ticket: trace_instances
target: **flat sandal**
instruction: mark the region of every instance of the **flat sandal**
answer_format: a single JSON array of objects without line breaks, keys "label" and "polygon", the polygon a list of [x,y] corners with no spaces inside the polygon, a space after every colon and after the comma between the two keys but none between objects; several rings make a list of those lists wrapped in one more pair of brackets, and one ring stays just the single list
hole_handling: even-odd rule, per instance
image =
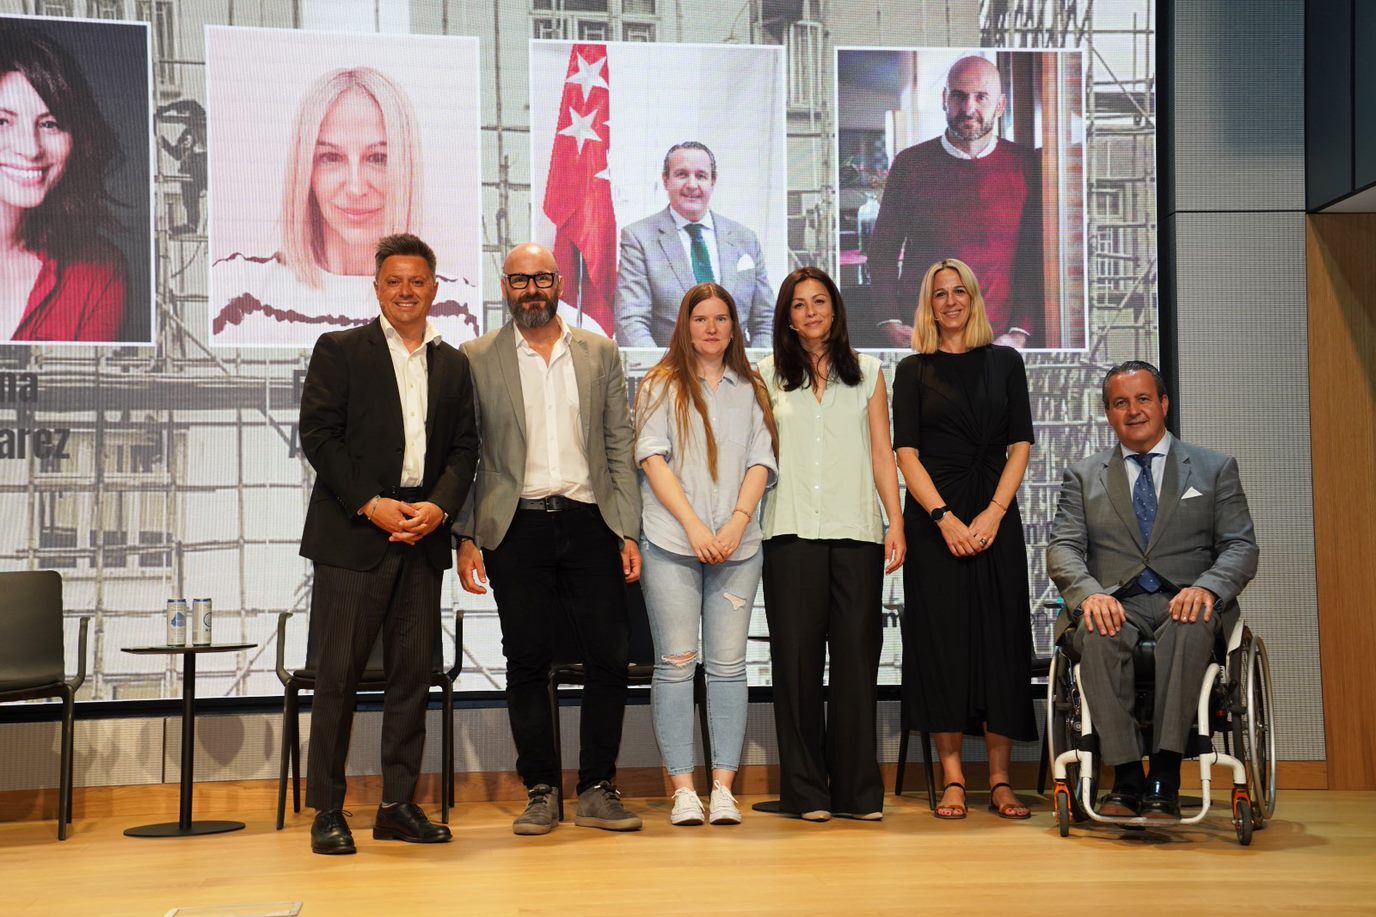
[{"label": "flat sandal", "polygon": [[[1006,782],[998,782],[990,788],[991,797],[987,808],[1001,818],[1012,820],[1023,820],[1031,818],[1031,812],[1021,801],[1001,806],[994,803],[993,794],[1000,788],[1006,787],[1013,792],[1011,785]],[[1025,810],[1020,814],[1016,813],[1018,809]],[[1014,799],[1018,798],[1014,792]]]},{"label": "flat sandal", "polygon": [[[934,810],[934,815],[937,819],[948,820],[957,820],[966,818],[968,813],[967,804],[948,804],[938,803]],[[943,786],[943,796],[946,790],[953,786],[961,788],[964,798],[966,791],[965,784],[954,781]],[[952,814],[942,814],[941,809],[952,810]]]}]

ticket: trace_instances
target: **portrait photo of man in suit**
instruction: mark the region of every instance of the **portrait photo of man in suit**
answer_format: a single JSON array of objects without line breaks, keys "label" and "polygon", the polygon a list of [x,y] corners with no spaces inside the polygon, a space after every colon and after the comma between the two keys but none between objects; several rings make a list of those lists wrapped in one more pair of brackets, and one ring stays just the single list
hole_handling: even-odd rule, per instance
[{"label": "portrait photo of man in suit", "polygon": [[624,228],[621,232],[615,302],[616,341],[626,347],[662,347],[668,345],[684,293],[700,282],[715,282],[730,291],[737,305],[748,348],[771,348],[774,294],[768,280],[765,257],[754,231],[710,209],[718,177],[716,156],[705,144],[692,140],[672,145],[664,157],[662,179],[669,206]]},{"label": "portrait photo of man in suit", "polygon": [[383,632],[386,683],[381,741],[383,800],[374,823],[373,838],[433,844],[450,840],[449,828],[430,822],[412,798],[421,767],[433,654],[440,630],[441,580],[452,559],[449,521],[467,500],[478,460],[478,440],[468,359],[442,340],[427,315],[438,291],[433,250],[413,234],[384,236],[377,244],[374,288],[382,314],[366,326],[321,335],[312,353],[300,400],[300,439],[316,475],[299,551],[314,562],[311,634],[319,649],[309,744],[307,804],[318,810],[312,830],[312,849],[319,854],[353,854],[356,848],[343,812],[346,762],[357,689],[379,632]]},{"label": "portrait photo of man in suit", "polygon": [[526,809],[512,824],[515,835],[545,835],[560,821],[562,769],[556,750],[546,681],[562,637],[572,639],[586,669],[580,720],[581,745],[576,825],[621,831],[641,828],[641,818],[623,807],[614,780],[626,702],[629,644],[626,584],[639,579],[640,488],[633,460],[633,432],[620,354],[614,341],[565,323],[556,310],[563,287],[555,256],[541,245],[523,244],[508,253],[500,283],[511,321],[463,347],[472,368],[482,446],[475,487],[456,527],[460,584],[470,594],[486,594],[490,576],[502,634],[509,719],[517,752],[516,767],[529,793]]},{"label": "portrait photo of man in suit", "polygon": [[[1203,678],[1216,638],[1238,618],[1237,596],[1257,573],[1258,553],[1253,524],[1235,458],[1175,439],[1164,427],[1170,402],[1160,372],[1148,362],[1128,361],[1110,369],[1103,383],[1104,412],[1119,441],[1113,448],[1085,459],[1065,471],[1047,550],[1047,568],[1070,613],[1057,620],[1057,637],[1071,626],[1086,700],[1091,703],[1103,761],[1115,768],[1114,786],[1099,806],[1102,814],[1178,821],[1180,769]],[[1135,713],[1133,648],[1141,637],[1155,637],[1154,733],[1149,749],[1142,748]],[[1142,754],[1150,754],[1149,772],[1143,777]]]}]

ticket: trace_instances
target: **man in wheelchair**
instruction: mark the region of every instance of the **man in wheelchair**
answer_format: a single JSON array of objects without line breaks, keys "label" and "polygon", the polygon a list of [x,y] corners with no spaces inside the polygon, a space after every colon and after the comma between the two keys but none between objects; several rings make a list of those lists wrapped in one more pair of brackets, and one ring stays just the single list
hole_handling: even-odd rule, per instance
[{"label": "man in wheelchair", "polygon": [[[1101,760],[1115,767],[1114,785],[1098,806],[1102,815],[1179,821],[1180,770],[1204,675],[1218,633],[1238,618],[1236,597],[1257,572],[1258,556],[1252,521],[1234,458],[1177,440],[1164,429],[1169,403],[1161,373],[1149,363],[1131,360],[1109,369],[1101,389],[1107,418],[1119,443],[1066,469],[1047,550],[1047,569],[1071,613],[1057,620],[1057,638],[1072,626],[1084,696],[1092,701]],[[1136,720],[1133,651],[1141,636],[1155,635],[1155,692],[1149,769],[1144,777],[1140,734]]]}]

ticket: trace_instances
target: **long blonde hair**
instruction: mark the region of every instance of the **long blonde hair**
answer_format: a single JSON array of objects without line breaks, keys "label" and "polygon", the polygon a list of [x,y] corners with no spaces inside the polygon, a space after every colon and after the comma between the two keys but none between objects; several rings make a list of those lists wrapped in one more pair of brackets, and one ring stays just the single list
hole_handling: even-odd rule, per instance
[{"label": "long blonde hair", "polygon": [[988,319],[984,300],[976,277],[969,265],[959,259],[947,258],[932,265],[925,274],[920,289],[919,300],[913,324],[912,349],[919,353],[934,353],[939,347],[939,336],[936,319],[932,306],[933,289],[936,274],[942,270],[950,269],[957,272],[971,299],[971,311],[964,329],[964,345],[968,350],[992,344],[994,337],[992,327]]},{"label": "long blonde hair", "polygon": [[[774,453],[778,455],[778,438],[770,400],[763,379],[750,365],[746,356],[736,305],[728,291],[714,283],[706,282],[689,288],[682,301],[671,340],[662,358],[644,377],[637,395],[636,414],[636,433],[638,438],[648,417],[658,409],[672,388],[675,392],[675,419],[679,442],[687,444],[689,435],[690,406],[697,411],[703,423],[707,463],[712,480],[717,481],[717,443],[698,380],[695,353],[692,346],[691,315],[696,306],[714,297],[726,304],[731,321],[731,337],[724,356],[725,366],[752,384],[756,400],[762,410]],[[644,394],[651,386],[657,390],[652,400]]]},{"label": "long blonde hair", "polygon": [[315,158],[315,148],[324,119],[337,100],[352,88],[362,90],[377,104],[384,121],[388,148],[387,165],[390,189],[385,206],[383,235],[412,231],[419,222],[422,199],[422,166],[418,123],[409,98],[390,78],[370,67],[336,69],[321,76],[305,92],[297,111],[283,187],[280,217],[282,244],[279,258],[303,284],[320,289],[324,253],[320,211],[311,189]]}]

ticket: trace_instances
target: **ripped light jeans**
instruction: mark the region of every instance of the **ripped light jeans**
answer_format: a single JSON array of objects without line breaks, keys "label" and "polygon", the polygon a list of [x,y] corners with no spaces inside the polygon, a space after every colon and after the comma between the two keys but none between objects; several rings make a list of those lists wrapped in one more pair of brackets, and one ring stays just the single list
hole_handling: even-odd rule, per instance
[{"label": "ripped light jeans", "polygon": [[745,660],[749,623],[763,563],[762,549],[748,559],[713,565],[700,563],[696,557],[674,554],[642,540],[642,591],[646,604],[656,655],[651,697],[654,728],[666,769],[671,776],[691,773],[695,766],[693,701],[693,682],[701,632],[701,654],[706,670],[708,718],[713,769],[737,771],[744,738],[748,702]]}]

